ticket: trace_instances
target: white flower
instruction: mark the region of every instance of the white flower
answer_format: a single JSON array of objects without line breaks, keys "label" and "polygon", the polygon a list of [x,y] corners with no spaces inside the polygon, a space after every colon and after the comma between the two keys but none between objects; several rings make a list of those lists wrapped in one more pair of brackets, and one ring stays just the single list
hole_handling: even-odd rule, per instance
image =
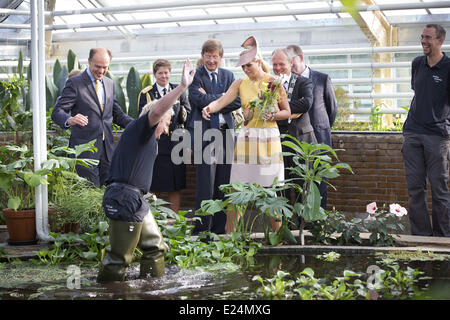
[{"label": "white flower", "polygon": [[366,212],[370,214],[371,214],[375,213],[378,208],[377,207],[376,202],[371,202],[373,203],[369,203],[366,207]]},{"label": "white flower", "polygon": [[398,204],[394,203],[389,206],[390,212],[390,213],[394,214],[398,217],[401,217],[407,214],[407,210],[403,207]]}]

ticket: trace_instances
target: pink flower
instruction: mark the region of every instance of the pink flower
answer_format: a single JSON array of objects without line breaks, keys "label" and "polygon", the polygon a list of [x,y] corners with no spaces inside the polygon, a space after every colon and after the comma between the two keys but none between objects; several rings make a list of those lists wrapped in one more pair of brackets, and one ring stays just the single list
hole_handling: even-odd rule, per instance
[{"label": "pink flower", "polygon": [[373,203],[369,203],[366,207],[366,212],[370,214],[371,214],[375,213],[378,208],[377,207],[376,202],[371,202]]},{"label": "pink flower", "polygon": [[398,217],[401,217],[407,214],[407,210],[403,207],[398,204],[394,203],[389,206],[390,212],[390,213],[394,214]]}]

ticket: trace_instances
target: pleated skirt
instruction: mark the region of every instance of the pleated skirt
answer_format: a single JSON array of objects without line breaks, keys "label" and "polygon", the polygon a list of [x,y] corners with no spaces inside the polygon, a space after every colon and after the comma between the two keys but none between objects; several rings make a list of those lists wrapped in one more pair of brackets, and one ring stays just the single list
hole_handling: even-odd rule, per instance
[{"label": "pleated skirt", "polygon": [[284,167],[279,129],[277,127],[273,128],[262,128],[242,127],[239,131],[234,151],[234,157],[231,172],[230,181],[231,183],[239,181],[244,182],[256,183],[262,186],[267,187],[272,186],[275,178],[279,181],[284,180]]}]

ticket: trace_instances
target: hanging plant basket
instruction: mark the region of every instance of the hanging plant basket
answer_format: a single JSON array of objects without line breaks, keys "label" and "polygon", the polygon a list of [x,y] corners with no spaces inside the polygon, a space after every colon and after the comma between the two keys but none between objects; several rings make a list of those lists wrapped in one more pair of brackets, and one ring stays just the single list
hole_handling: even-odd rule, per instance
[{"label": "hanging plant basket", "polygon": [[21,210],[16,211],[8,208],[3,208],[3,214],[8,229],[9,237],[7,241],[9,245],[29,245],[36,244],[38,240],[36,236],[36,220],[35,209]]}]

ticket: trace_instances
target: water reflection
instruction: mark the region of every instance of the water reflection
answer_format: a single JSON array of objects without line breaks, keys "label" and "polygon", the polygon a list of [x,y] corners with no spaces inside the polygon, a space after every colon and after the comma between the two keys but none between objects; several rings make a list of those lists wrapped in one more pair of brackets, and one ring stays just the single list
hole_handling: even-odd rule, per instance
[{"label": "water reflection", "polygon": [[[235,264],[224,264],[201,268],[184,270],[174,266],[167,266],[165,275],[160,278],[139,279],[139,268],[136,266],[128,268],[127,281],[104,284],[98,284],[96,280],[97,268],[81,268],[81,285],[79,289],[68,289],[66,283],[67,277],[63,276],[63,270],[59,270],[58,277],[37,282],[28,280],[36,278],[37,269],[30,266],[27,270],[25,262],[21,272],[26,275],[35,272],[30,276],[19,277],[16,282],[11,282],[7,285],[0,283],[0,299],[57,299],[61,300],[68,299],[160,299],[164,300],[181,299],[251,299],[264,298],[255,293],[258,286],[256,282],[251,280],[255,274],[265,278],[271,278],[280,270],[287,272],[294,278],[307,267],[313,268],[315,278],[322,278],[333,279],[342,275],[345,270],[351,270],[366,275],[368,266],[375,265],[378,258],[373,255],[342,255],[336,262],[331,262],[320,260],[314,254],[296,255],[272,255],[256,255],[254,266],[242,268]],[[405,262],[399,261],[401,268],[411,267],[425,272],[429,279],[420,281],[420,287],[429,289],[421,298],[450,299],[450,261],[411,261]],[[0,270],[0,274],[8,271],[8,265]],[[68,268],[62,265],[48,268]]]}]

